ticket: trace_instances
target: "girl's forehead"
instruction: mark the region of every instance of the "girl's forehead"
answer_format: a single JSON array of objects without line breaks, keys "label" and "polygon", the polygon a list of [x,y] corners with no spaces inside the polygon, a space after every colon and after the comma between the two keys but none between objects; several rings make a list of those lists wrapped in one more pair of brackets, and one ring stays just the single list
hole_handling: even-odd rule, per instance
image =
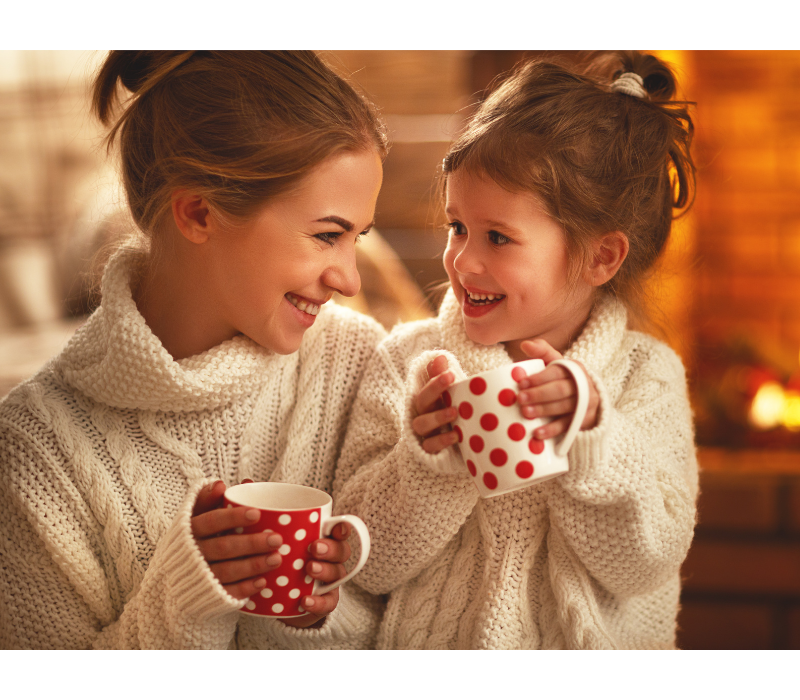
[{"label": "girl's forehead", "polygon": [[487,176],[466,171],[456,171],[448,177],[446,192],[446,209],[449,213],[454,210],[467,212],[478,217],[494,218],[499,216],[504,219],[510,216],[529,214],[534,211],[539,212],[546,212],[546,208],[540,198],[532,192],[508,190]]}]

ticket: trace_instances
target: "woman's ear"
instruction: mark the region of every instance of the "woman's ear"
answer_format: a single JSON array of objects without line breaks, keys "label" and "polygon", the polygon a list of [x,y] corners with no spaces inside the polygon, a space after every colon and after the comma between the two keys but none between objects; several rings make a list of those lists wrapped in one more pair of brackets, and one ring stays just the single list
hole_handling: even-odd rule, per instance
[{"label": "woman's ear", "polygon": [[190,242],[200,244],[208,240],[210,233],[211,218],[209,214],[209,208],[204,198],[184,190],[180,190],[173,193],[171,203],[173,217],[180,232]]},{"label": "woman's ear", "polygon": [[620,231],[614,231],[605,234],[594,240],[591,245],[591,257],[587,272],[588,280],[592,286],[600,286],[613,278],[626,258],[629,248],[629,242],[627,236]]}]

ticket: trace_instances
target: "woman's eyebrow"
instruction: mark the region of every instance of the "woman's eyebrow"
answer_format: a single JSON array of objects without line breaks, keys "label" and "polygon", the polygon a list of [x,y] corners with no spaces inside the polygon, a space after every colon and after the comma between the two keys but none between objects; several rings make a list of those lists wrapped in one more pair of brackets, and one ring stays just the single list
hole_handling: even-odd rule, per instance
[{"label": "woman's eyebrow", "polygon": [[[333,215],[314,220],[317,222],[329,222],[334,223],[344,228],[347,232],[351,232],[354,228],[354,224],[345,219],[342,218],[335,215]],[[373,219],[363,230],[367,231],[375,226],[375,220]]]},{"label": "woman's eyebrow", "polygon": [[337,224],[348,232],[352,231],[354,227],[354,224],[338,216],[334,215],[330,215],[316,220],[318,222],[328,222]]}]

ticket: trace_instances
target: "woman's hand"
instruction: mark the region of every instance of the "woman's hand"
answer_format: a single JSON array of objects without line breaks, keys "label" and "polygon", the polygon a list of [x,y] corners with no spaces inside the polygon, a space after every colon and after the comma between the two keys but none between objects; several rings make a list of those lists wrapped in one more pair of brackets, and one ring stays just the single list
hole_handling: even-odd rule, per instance
[{"label": "woman's hand", "polygon": [[[542,440],[555,437],[564,433],[568,430],[577,406],[577,387],[569,372],[563,366],[548,366],[540,372],[529,376],[519,382],[520,391],[517,399],[524,417],[529,418],[549,418],[554,417],[552,421],[534,431],[534,437]],[[520,349],[533,359],[542,359],[547,365],[563,356],[545,341],[541,339],[522,342]],[[599,407],[599,395],[593,382],[584,369],[589,387],[589,400],[587,412],[581,425],[581,430],[586,430],[596,427]]]},{"label": "woman's hand", "polygon": [[[350,524],[340,523],[333,528],[331,536],[317,540],[309,546],[309,551],[315,558],[306,564],[306,573],[323,583],[330,583],[344,577],[347,572],[343,564],[350,558],[351,550],[347,540],[351,531]],[[285,625],[300,628],[319,627],[323,624],[325,616],[335,609],[339,600],[339,587],[323,595],[306,596],[301,603],[309,614],[295,618],[287,618],[281,620]]]},{"label": "woman's hand", "polygon": [[218,481],[203,488],[198,495],[191,520],[192,533],[212,572],[228,594],[235,598],[244,599],[251,597],[266,586],[266,580],[263,575],[279,566],[281,562],[281,555],[276,551],[282,544],[282,536],[272,531],[249,534],[236,534],[234,529],[251,525],[260,518],[260,512],[256,509],[244,507],[223,508],[223,496],[226,489],[224,482]]},{"label": "woman's hand", "polygon": [[[264,574],[277,568],[282,561],[277,549],[282,545],[282,536],[270,530],[252,534],[234,534],[235,528],[249,526],[261,516],[258,510],[245,507],[224,508],[225,482],[217,481],[201,490],[196,501],[191,521],[193,535],[212,572],[231,596],[242,600],[251,597],[266,586]],[[306,573],[323,583],[330,583],[347,575],[343,564],[350,558],[351,550],[347,541],[352,529],[347,523],[339,523],[334,527],[331,536],[317,540],[309,546],[309,551],[315,558],[306,564]],[[295,627],[321,626],[325,616],[334,610],[340,600],[338,587],[325,595],[304,597],[302,603],[308,614],[301,617],[283,619],[284,624]],[[241,483],[253,482],[250,478]]]},{"label": "woman's hand", "polygon": [[455,407],[444,405],[443,392],[456,381],[453,372],[448,371],[447,359],[441,355],[433,359],[427,366],[429,380],[414,399],[414,407],[417,414],[411,423],[414,433],[423,439],[421,445],[427,453],[436,454],[457,442],[457,436],[450,423],[457,415]]}]

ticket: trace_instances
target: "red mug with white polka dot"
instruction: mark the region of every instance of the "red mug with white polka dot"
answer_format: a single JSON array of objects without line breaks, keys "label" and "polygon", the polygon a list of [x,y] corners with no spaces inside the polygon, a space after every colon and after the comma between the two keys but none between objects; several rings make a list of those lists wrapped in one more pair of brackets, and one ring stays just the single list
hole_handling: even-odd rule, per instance
[{"label": "red mug with white polka dot", "polygon": [[543,441],[533,437],[533,431],[551,420],[540,418],[528,419],[523,416],[517,401],[518,381],[546,368],[541,359],[530,359],[484,372],[452,385],[444,395],[445,404],[456,406],[458,416],[453,424],[458,437],[457,445],[482,497],[489,498],[542,482],[567,472],[569,468],[567,453],[572,445],[588,408],[589,388],[587,379],[580,365],[570,360],[561,359],[550,363],[565,367],[575,380],[578,391],[578,404],[569,428],[563,436]]},{"label": "red mug with white polka dot", "polygon": [[[252,615],[282,618],[297,617],[306,614],[300,602],[306,596],[327,593],[355,576],[365,564],[370,551],[370,540],[367,528],[361,519],[353,515],[332,516],[332,499],[326,492],[311,487],[277,482],[261,482],[236,485],[225,490],[226,507],[245,506],[261,511],[261,518],[251,526],[237,528],[237,532],[253,533],[271,530],[282,536],[283,544],[278,550],[282,557],[281,566],[265,575],[267,586],[248,600],[241,612]],[[348,522],[358,535],[361,543],[360,557],[354,568],[344,577],[332,583],[322,585],[306,573],[306,565],[311,557],[308,548],[311,543],[330,534],[334,526],[341,522]]]}]

